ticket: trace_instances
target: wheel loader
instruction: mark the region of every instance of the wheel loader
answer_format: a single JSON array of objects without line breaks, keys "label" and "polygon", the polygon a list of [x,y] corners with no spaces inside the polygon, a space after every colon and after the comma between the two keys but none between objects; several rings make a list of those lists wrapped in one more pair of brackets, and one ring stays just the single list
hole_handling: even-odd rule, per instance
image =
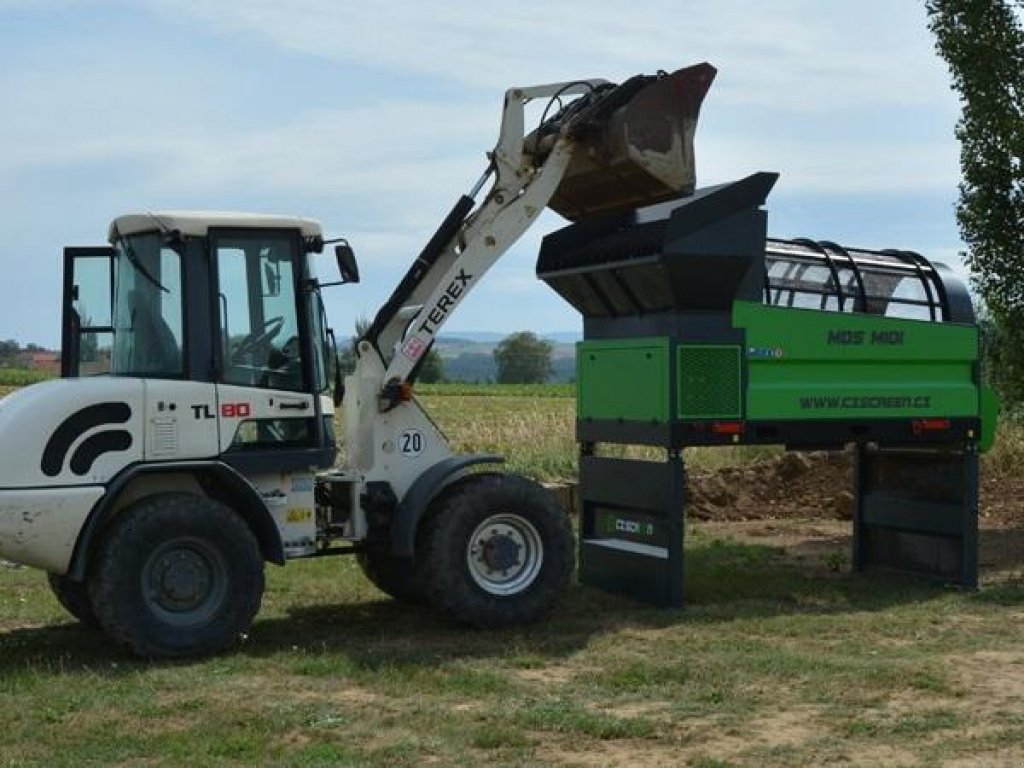
[{"label": "wheel loader", "polygon": [[[0,401],[0,558],[45,570],[57,599],[72,615],[144,658],[198,655],[222,651],[246,633],[262,602],[265,562],[353,554],[372,583],[397,599],[434,605],[462,623],[493,628],[536,620],[548,612],[573,575],[575,551],[569,519],[547,491],[529,479],[500,472],[498,455],[454,455],[442,433],[412,394],[418,370],[441,329],[486,273],[547,207],[580,224],[691,193],[695,182],[693,140],[699,109],[716,71],[706,63],[672,72],[636,76],[618,84],[589,80],[510,89],[505,94],[499,137],[478,183],[455,204],[357,341],[355,371],[342,379],[321,293],[327,286],[359,282],[354,251],[344,239],[325,238],[319,223],[306,218],[222,212],[148,211],[116,217],[103,247],[68,247],[64,254],[61,378],[21,389]],[[321,283],[316,266],[327,246],[333,246],[339,279]],[[544,106],[540,121],[528,131],[524,109],[532,102]],[[344,460],[338,465],[338,413],[344,430]]]}]

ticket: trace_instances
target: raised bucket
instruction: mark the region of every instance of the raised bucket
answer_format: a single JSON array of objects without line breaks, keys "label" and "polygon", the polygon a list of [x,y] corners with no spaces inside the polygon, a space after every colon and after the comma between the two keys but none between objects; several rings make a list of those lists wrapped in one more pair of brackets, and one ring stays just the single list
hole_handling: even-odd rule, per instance
[{"label": "raised bucket", "polygon": [[569,167],[548,206],[573,222],[588,217],[649,205],[693,192],[696,180],[693,143],[700,107],[717,71],[709,64],[703,63],[653,77],[635,77],[602,95],[572,132],[578,143]]}]

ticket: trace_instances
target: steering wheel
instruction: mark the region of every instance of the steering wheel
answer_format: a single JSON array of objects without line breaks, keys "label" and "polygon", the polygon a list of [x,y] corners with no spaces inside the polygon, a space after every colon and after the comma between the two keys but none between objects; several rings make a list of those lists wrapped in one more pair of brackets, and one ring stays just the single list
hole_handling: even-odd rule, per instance
[{"label": "steering wheel", "polygon": [[273,340],[281,331],[285,323],[284,316],[276,316],[266,320],[261,329],[252,333],[241,340],[232,352],[232,360],[236,361],[245,356],[253,353]]}]

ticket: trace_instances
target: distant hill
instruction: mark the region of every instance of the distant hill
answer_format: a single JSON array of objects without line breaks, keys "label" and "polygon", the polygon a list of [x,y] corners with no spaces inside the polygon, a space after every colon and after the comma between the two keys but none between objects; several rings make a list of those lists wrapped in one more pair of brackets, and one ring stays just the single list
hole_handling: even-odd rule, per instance
[{"label": "distant hill", "polygon": [[[464,341],[478,343],[490,343],[495,344],[512,334],[507,333],[484,331],[455,331],[443,334],[438,338],[442,341]],[[582,339],[582,333],[577,331],[561,331],[548,333],[536,333],[540,338],[549,340],[558,343],[574,343]]]},{"label": "distant hill", "polygon": [[[440,336],[434,345],[443,360],[445,379],[453,381],[476,382],[495,381],[497,374],[497,368],[493,355],[494,348],[509,334],[493,332],[460,332]],[[581,334],[571,332],[538,334],[553,343],[551,382],[568,382],[575,379],[575,342],[581,339]]]}]

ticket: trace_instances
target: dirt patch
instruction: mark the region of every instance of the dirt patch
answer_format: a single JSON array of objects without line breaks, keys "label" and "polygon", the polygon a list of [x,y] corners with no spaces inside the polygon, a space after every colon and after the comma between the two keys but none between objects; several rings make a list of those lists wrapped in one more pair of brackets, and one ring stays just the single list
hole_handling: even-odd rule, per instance
[{"label": "dirt patch", "polygon": [[619,740],[615,741],[603,741],[593,744],[552,745],[548,743],[537,750],[537,757],[541,765],[575,766],[581,768],[649,768],[676,767],[686,764],[680,761],[684,756],[680,750],[671,746],[636,740]]},{"label": "dirt patch", "polygon": [[852,472],[851,456],[846,453],[806,453],[790,452],[779,456],[760,460],[741,467],[725,467],[713,471],[691,470],[688,477],[689,516],[701,520],[734,521],[797,518],[824,519],[850,519],[853,513]]},{"label": "dirt patch", "polygon": [[[788,453],[736,467],[727,467],[711,471],[695,469],[689,471],[687,489],[690,502],[687,512],[690,517],[703,520],[732,521],[794,519],[851,520],[854,508],[853,481],[853,455],[851,451],[840,452]],[[1017,475],[982,471],[979,509],[981,519],[994,525],[1019,525],[1024,523],[1024,474]]]},{"label": "dirt patch", "polygon": [[818,708],[811,706],[792,706],[785,709],[760,716],[744,724],[741,732],[722,732],[716,728],[713,736],[694,748],[695,754],[702,754],[719,759],[733,760],[753,749],[777,749],[787,747],[800,747],[813,740],[820,738],[829,728],[819,722],[820,714]]},{"label": "dirt patch", "polygon": [[356,709],[383,709],[399,707],[398,702],[364,687],[348,684],[340,684],[334,679],[287,675],[274,676],[249,674],[226,680],[210,698],[226,703],[251,702],[253,707],[258,707],[261,701],[273,699],[290,701],[298,704],[321,705],[336,705]]},{"label": "dirt patch", "polygon": [[993,711],[1009,708],[1017,712],[1024,703],[1024,651],[980,651],[969,654],[960,654],[947,658],[951,668],[956,670],[964,687],[972,692],[972,707],[976,713],[981,714],[985,711]]},{"label": "dirt patch", "polygon": [[640,718],[664,721],[671,717],[672,702],[668,701],[635,701],[620,704],[613,706],[600,708],[600,711],[616,717],[630,719]]},{"label": "dirt patch", "polygon": [[[850,451],[805,453],[791,452],[757,461],[741,467],[727,467],[711,471],[691,470],[688,478],[689,516],[706,520],[753,520],[797,518],[850,520],[853,513],[853,455]],[[1005,524],[1024,523],[1024,476],[982,471],[980,494],[980,515],[983,520]]]},{"label": "dirt patch", "polygon": [[979,509],[982,518],[996,522],[1015,523],[1024,523],[1024,474],[1017,475],[988,473],[982,471]]},{"label": "dirt patch", "polygon": [[544,667],[540,668],[531,668],[514,670],[513,674],[521,680],[530,683],[537,683],[543,685],[557,684],[560,685],[568,683],[574,675],[578,672],[565,667]]},{"label": "dirt patch", "polygon": [[666,723],[655,701],[640,705],[625,705],[612,711],[619,716],[648,717],[654,715],[660,726],[672,733],[656,742],[639,739],[627,739],[565,744],[546,744],[537,751],[543,765],[586,766],[636,766],[643,768],[686,765],[699,759],[744,763],[744,757],[754,751],[804,747],[828,731],[828,727],[821,722],[818,708],[811,706],[792,706],[784,710],[764,715],[743,724],[742,729],[724,727],[719,718],[688,718]]}]

